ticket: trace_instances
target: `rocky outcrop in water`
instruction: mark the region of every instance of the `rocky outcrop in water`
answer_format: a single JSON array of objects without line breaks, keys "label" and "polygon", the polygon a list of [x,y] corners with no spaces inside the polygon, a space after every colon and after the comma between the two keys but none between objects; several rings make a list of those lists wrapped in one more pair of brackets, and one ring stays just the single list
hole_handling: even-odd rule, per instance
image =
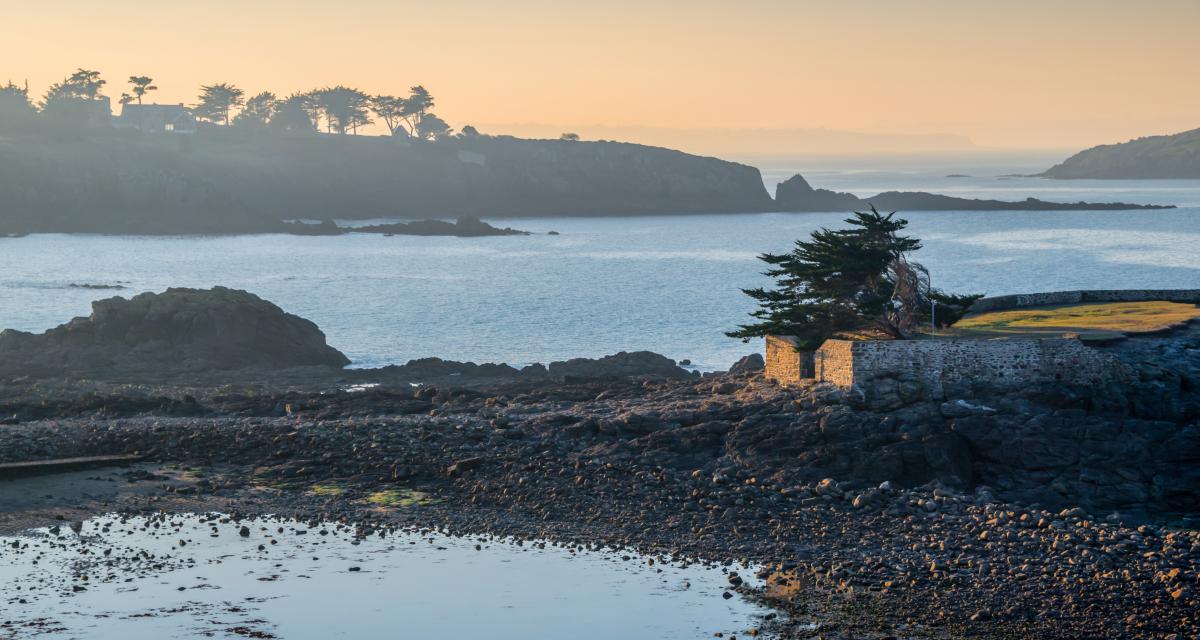
[{"label": "rocky outcrop in water", "polygon": [[475,217],[460,217],[454,222],[435,220],[423,220],[404,223],[393,223],[358,227],[348,230],[357,233],[375,233],[399,235],[475,237],[518,235],[532,235],[528,232],[509,228],[499,228],[482,221]]},{"label": "rocky outcrop in water", "polygon": [[325,220],[318,223],[309,223],[296,221],[281,223],[280,231],[297,235],[322,236],[355,233],[371,233],[389,235],[476,237],[520,235],[533,235],[529,232],[508,228],[499,228],[482,221],[478,217],[459,217],[455,222],[440,220],[421,220],[409,222],[398,222],[356,227],[344,227],[331,220]]},{"label": "rocky outcrop in water", "polygon": [[1021,201],[1005,201],[961,198],[923,192],[906,192],[890,191],[866,198],[860,198],[852,194],[814,188],[799,173],[776,186],[776,203],[779,210],[791,212],[821,212],[858,210],[873,206],[880,210],[897,211],[934,211],[947,210],[970,211],[1019,210],[1034,211],[1166,209],[1174,206],[1132,204],[1119,202],[1109,203],[1091,203],[1083,202],[1069,203],[1047,202],[1032,197]]},{"label": "rocky outcrop in water", "polygon": [[315,366],[340,368],[350,362],[343,354],[326,344],[325,336],[312,322],[288,313],[248,292],[219,287],[207,290],[175,288],[159,294],[145,292],[130,299],[116,297],[93,302],[93,313],[37,335],[8,329],[0,334],[0,376],[84,375],[116,378],[127,374],[174,375],[183,373],[253,368],[274,369]]}]

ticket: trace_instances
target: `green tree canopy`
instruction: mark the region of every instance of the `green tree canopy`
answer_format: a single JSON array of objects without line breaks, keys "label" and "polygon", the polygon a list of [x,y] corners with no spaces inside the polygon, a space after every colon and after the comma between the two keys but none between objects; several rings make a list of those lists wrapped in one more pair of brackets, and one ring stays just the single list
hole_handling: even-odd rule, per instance
[{"label": "green tree canopy", "polygon": [[410,88],[410,96],[404,99],[401,116],[408,124],[409,131],[414,135],[420,135],[419,128],[421,122],[434,105],[434,99],[431,93],[421,85],[417,85]]},{"label": "green tree canopy", "polygon": [[439,140],[452,134],[453,130],[443,119],[432,113],[426,113],[420,120],[417,125],[417,133],[418,137],[428,140]]},{"label": "green tree canopy", "polygon": [[371,103],[371,97],[362,91],[340,85],[314,91],[311,95],[314,103],[325,118],[328,131],[344,134],[348,131],[357,134],[357,128],[371,123],[368,109]]},{"label": "green tree canopy", "polygon": [[60,126],[74,127],[94,125],[106,121],[109,116],[108,104],[101,92],[106,81],[101,78],[99,72],[80,68],[63,80],[52,85],[45,94],[41,104],[41,112],[44,117]]},{"label": "green tree canopy", "polygon": [[[130,76],[128,81],[132,88],[132,97],[136,99],[138,104],[142,104],[144,96],[151,91],[155,91],[159,88],[153,85],[153,79],[147,76]],[[121,103],[125,104],[124,95]]]},{"label": "green tree canopy", "polygon": [[275,112],[268,122],[271,128],[283,131],[298,132],[314,132],[316,128],[316,120],[319,113],[311,95],[307,93],[294,93],[278,102]]},{"label": "green tree canopy", "polygon": [[899,234],[908,223],[893,213],[881,214],[872,207],[870,212],[855,212],[847,221],[849,228],[833,230],[822,228],[812,233],[810,240],[798,240],[791,252],[783,254],[763,254],[759,258],[773,267],[764,274],[776,279],[776,289],[745,289],[745,293],[759,302],[760,308],[751,314],[758,322],[741,326],[727,335],[744,339],[772,334],[796,337],[801,349],[815,349],[828,338],[847,333],[870,333],[897,338],[910,338],[917,329],[930,320],[932,304],[938,304],[937,319],[939,326],[948,325],[958,318],[979,295],[956,296],[943,293],[931,287],[928,271],[921,265],[910,260],[907,255],[921,248],[920,240]]},{"label": "green tree canopy", "polygon": [[231,84],[223,83],[202,86],[198,103],[194,111],[196,117],[210,122],[229,125],[231,110],[244,104],[244,91]]},{"label": "green tree canopy", "polygon": [[406,135],[411,135],[411,130],[406,129],[404,125],[405,99],[387,95],[371,96],[370,107],[382,120],[393,136],[401,132]]},{"label": "green tree canopy", "polygon": [[99,72],[80,68],[62,81],[51,85],[43,99],[43,108],[57,100],[94,100],[101,97],[101,90],[106,81],[100,78]]},{"label": "green tree canopy", "polygon": [[265,128],[274,118],[279,108],[279,102],[274,93],[268,92],[261,92],[246,100],[244,107],[233,120],[234,126]]},{"label": "green tree canopy", "polygon": [[10,81],[5,85],[0,85],[0,130],[9,130],[24,127],[31,123],[36,114],[36,110],[30,100],[27,88],[15,85]]}]

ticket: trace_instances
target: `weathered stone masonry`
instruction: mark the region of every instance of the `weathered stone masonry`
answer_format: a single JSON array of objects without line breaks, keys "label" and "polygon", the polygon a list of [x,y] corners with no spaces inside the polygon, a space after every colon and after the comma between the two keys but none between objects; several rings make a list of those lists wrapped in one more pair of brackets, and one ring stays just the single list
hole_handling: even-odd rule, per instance
[{"label": "weathered stone masonry", "polygon": [[782,383],[793,383],[811,375],[806,375],[801,366],[802,354],[796,347],[796,341],[790,337],[770,335],[766,337],[765,370],[765,375],[770,378]]},{"label": "weathered stone masonry", "polygon": [[[1077,384],[1094,384],[1125,377],[1128,371],[1117,356],[1087,346],[1074,338],[950,339],[871,341],[827,340],[814,354],[795,350],[795,341],[785,337],[768,336],[765,377],[787,384],[811,381],[825,382],[846,388],[878,378],[902,376],[921,380],[931,395],[941,397],[947,384],[980,382],[995,386],[1017,386],[1042,379],[1054,379]],[[1039,306],[1109,302],[1164,301],[1200,304],[1200,289],[1183,290],[1093,290],[1022,294],[979,299],[970,309],[973,313]]]},{"label": "weathered stone masonry", "polygon": [[814,379],[844,387],[865,384],[879,377],[908,377],[920,380],[933,397],[943,397],[945,385],[980,381],[994,386],[1019,386],[1039,380],[1051,379],[1080,384],[1095,384],[1122,377],[1125,369],[1117,357],[1086,346],[1075,338],[1011,338],[991,340],[978,339],[867,341],[828,340],[816,353]]}]

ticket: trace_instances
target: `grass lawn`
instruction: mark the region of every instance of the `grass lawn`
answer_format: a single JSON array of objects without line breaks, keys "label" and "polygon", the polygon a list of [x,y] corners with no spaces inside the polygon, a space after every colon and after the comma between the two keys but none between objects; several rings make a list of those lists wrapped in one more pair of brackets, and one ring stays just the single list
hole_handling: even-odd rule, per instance
[{"label": "grass lawn", "polygon": [[1118,338],[1123,335],[1159,331],[1179,326],[1200,316],[1200,307],[1190,304],[1159,301],[1121,302],[1035,307],[983,313],[965,317],[939,337],[994,337],[1017,336],[1055,337],[1070,333],[1077,334],[1083,339],[1105,339]]}]

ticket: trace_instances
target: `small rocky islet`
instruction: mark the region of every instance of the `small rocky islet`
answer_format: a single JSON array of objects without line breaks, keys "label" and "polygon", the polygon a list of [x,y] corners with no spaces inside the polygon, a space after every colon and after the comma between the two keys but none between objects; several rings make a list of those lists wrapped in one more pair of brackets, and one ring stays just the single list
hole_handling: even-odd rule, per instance
[{"label": "small rocky islet", "polygon": [[[47,367],[41,375],[0,373],[0,462],[137,453],[142,459],[130,473],[151,475],[143,491],[117,491],[102,498],[17,507],[0,498],[0,532],[112,511],[125,513],[218,511],[240,517],[273,514],[375,527],[422,526],[446,531],[636,549],[644,553],[757,564],[766,588],[751,588],[732,575],[730,584],[782,611],[761,630],[787,638],[940,637],[1190,638],[1200,632],[1200,465],[1200,332],[1193,326],[1159,336],[1132,338],[1112,349],[1138,371],[1135,380],[1101,389],[1049,381],[1016,391],[973,386],[930,399],[913,380],[899,379],[868,395],[821,385],[779,386],[760,377],[761,357],[749,357],[726,373],[696,374],[654,354],[629,354],[522,369],[431,360],[378,371],[347,371],[335,363],[277,362],[274,368],[206,361],[209,379],[184,369],[139,381],[137,366],[69,378]],[[323,354],[324,336],[294,324],[309,346],[297,353]],[[368,499],[388,490],[413,498],[382,508]],[[276,320],[282,311],[224,291]],[[89,335],[134,339],[93,325]],[[195,303],[205,292],[178,295]],[[21,345],[47,337],[21,335]],[[154,315],[168,325],[179,315]]]}]

